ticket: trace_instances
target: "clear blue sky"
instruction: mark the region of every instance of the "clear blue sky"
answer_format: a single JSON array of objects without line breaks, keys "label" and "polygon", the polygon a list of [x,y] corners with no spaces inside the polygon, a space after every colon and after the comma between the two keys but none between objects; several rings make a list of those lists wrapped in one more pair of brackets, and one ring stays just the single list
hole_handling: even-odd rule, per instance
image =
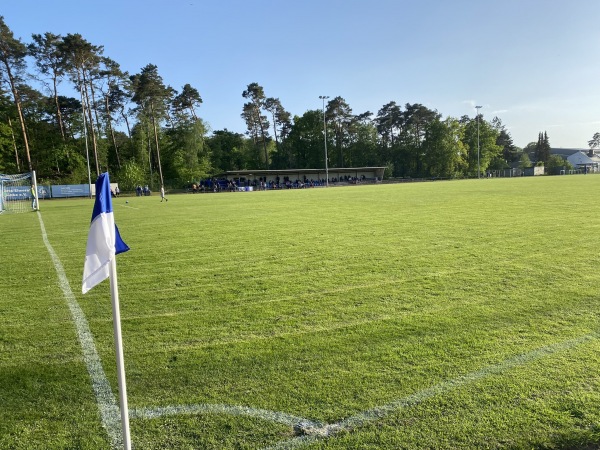
[{"label": "clear blue sky", "polygon": [[79,33],[94,45],[104,45],[104,53],[132,75],[148,63],[156,64],[165,83],[179,90],[188,82],[200,92],[204,102],[198,114],[215,130],[246,131],[240,115],[244,101],[240,93],[252,82],[260,83],[268,97],[278,97],[286,109],[295,115],[323,107],[318,95],[342,96],[356,114],[378,111],[386,102],[422,103],[446,116],[475,115],[474,105],[481,105],[484,118],[500,117],[519,147],[537,139],[538,132],[547,131],[552,147],[585,147],[600,125],[600,0],[305,0],[301,1],[247,0],[106,0],[102,1],[60,0],[52,2],[21,0],[4,3],[0,13],[18,38],[30,43],[32,33],[52,32],[58,34]]}]

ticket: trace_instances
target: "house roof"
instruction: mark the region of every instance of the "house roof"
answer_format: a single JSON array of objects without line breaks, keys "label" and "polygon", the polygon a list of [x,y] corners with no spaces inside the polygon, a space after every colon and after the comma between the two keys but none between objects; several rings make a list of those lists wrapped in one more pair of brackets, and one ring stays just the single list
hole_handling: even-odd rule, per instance
[{"label": "house roof", "polygon": [[[319,169],[279,169],[264,170],[260,169],[252,170],[237,170],[224,172],[216,175],[216,177],[239,176],[264,176],[287,175],[311,174],[318,175],[325,175],[326,169],[323,168]],[[330,175],[340,175],[355,174],[361,172],[373,172],[378,176],[383,176],[383,173],[386,167],[381,167],[375,166],[373,167],[359,167],[337,168],[328,168],[327,171]]]},{"label": "house roof", "polygon": [[559,149],[562,150],[568,150],[568,152],[556,152],[552,154],[560,156],[564,159],[568,161],[572,164],[577,166],[598,165],[600,164],[600,156],[595,152],[591,157],[589,154],[589,150],[581,149]]},{"label": "house roof", "polygon": [[589,152],[589,148],[551,148],[550,150],[550,154],[555,155],[559,155],[565,157],[565,158],[573,155],[579,152],[586,154]]}]

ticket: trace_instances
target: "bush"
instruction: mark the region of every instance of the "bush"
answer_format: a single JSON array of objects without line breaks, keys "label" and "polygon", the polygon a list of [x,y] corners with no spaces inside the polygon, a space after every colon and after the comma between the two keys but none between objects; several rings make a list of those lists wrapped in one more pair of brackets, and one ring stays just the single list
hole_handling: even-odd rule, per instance
[{"label": "bush", "polygon": [[556,175],[560,174],[564,170],[572,170],[573,166],[569,162],[565,160],[561,157],[557,155],[551,155],[548,160],[545,167],[546,173],[552,175]]},{"label": "bush", "polygon": [[134,161],[128,161],[123,164],[121,168],[118,172],[115,181],[119,183],[119,187],[121,191],[133,191],[137,185],[144,185],[145,176],[143,168],[138,164]]}]

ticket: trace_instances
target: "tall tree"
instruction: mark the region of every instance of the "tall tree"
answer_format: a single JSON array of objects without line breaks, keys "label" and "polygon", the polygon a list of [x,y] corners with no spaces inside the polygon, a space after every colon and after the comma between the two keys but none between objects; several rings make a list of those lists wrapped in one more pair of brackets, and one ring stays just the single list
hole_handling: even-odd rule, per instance
[{"label": "tall tree", "polygon": [[549,160],[551,152],[551,145],[546,131],[544,131],[543,144],[543,150],[546,163]]},{"label": "tall tree", "polygon": [[164,186],[164,181],[160,156],[159,133],[159,129],[161,122],[167,118],[168,107],[171,102],[171,96],[174,90],[163,83],[162,77],[159,75],[157,65],[149,64],[142,68],[140,73],[130,77],[132,81],[133,95],[132,100],[139,106],[139,110],[142,115],[148,118],[152,129],[157,157],[160,181],[161,186]]},{"label": "tall tree", "polygon": [[246,122],[248,130],[251,133],[256,143],[259,138],[261,139],[264,151],[265,168],[269,169],[269,157],[267,147],[268,129],[270,125],[268,121],[262,112],[266,98],[263,87],[254,82],[248,85],[246,90],[243,90],[242,97],[250,101],[244,105],[242,116]]},{"label": "tall tree", "polygon": [[259,167],[266,168],[270,166],[269,145],[267,144],[269,123],[268,118],[259,111],[251,102],[248,102],[243,105],[243,110],[241,117],[245,120],[247,127],[247,133],[250,137],[253,144],[251,153],[253,154],[248,161],[255,161],[255,167]]},{"label": "tall tree", "polygon": [[[15,117],[14,108],[14,103],[7,94],[0,89],[0,166],[0,172],[10,173],[13,172],[21,173],[21,165],[15,133],[13,127],[13,117]],[[12,156],[14,153],[14,160]]]},{"label": "tall tree", "polygon": [[436,111],[430,109],[421,104],[417,103],[413,104],[407,103],[403,112],[404,120],[403,119],[404,128],[401,136],[403,147],[398,150],[404,153],[404,161],[407,166],[405,172],[411,176],[425,176],[423,163],[424,153],[422,146],[425,136],[425,132],[428,125],[442,116]]},{"label": "tall tree", "polygon": [[169,160],[170,164],[166,168],[170,168],[172,177],[190,182],[205,177],[210,169],[209,147],[206,145],[205,138],[207,127],[203,121],[196,115],[196,109],[202,104],[202,99],[198,91],[189,84],[184,84],[181,94],[174,91],[171,103],[173,126],[166,134],[170,136]]},{"label": "tall tree", "polygon": [[97,70],[103,50],[103,46],[96,46],[87,41],[79,34],[67,34],[59,45],[59,50],[63,55],[66,67],[71,76],[71,80],[75,85],[81,96],[82,109],[86,130],[91,134],[91,138],[96,168],[97,176],[100,176],[100,159],[97,140],[96,129],[92,115],[92,95],[90,91],[90,87],[93,79],[93,73]]},{"label": "tall tree", "polygon": [[132,133],[129,118],[130,110],[126,110],[131,98],[129,86],[129,80],[124,79],[122,84],[119,82],[110,84],[108,90],[108,102],[111,111],[118,111],[120,120],[115,119],[115,123],[120,123],[122,119],[126,126],[127,130],[127,134],[131,139]]},{"label": "tall tree", "polygon": [[497,139],[496,144],[503,148],[502,153],[502,158],[507,164],[513,162],[519,161],[520,157],[520,153],[517,148],[514,144],[511,136],[502,122],[500,118],[494,117],[492,120],[492,126],[497,130],[499,134]]},{"label": "tall tree", "polygon": [[21,98],[18,86],[23,82],[26,74],[26,63],[27,49],[26,45],[22,43],[20,39],[16,39],[9,27],[5,24],[3,16],[0,16],[0,80],[2,84],[8,87],[12,94],[19,119],[28,165],[29,171],[33,170],[31,159],[27,129],[23,112]]},{"label": "tall tree", "polygon": [[[117,98],[115,94],[122,92],[120,88],[125,81],[126,74],[122,72],[118,63],[107,57],[102,58],[103,69],[99,71],[99,76],[105,78],[105,84],[101,89],[103,96],[103,111],[106,123],[111,139],[115,153],[115,156],[118,169],[121,169],[121,162],[119,152],[119,148],[113,123],[113,103]],[[118,102],[115,107],[119,108]]]},{"label": "tall tree", "polygon": [[408,149],[407,115],[395,101],[391,101],[380,109],[374,121],[376,125],[380,138],[379,145],[379,157],[380,164],[393,168],[393,175],[398,176],[410,176],[414,172],[411,168],[410,156]]},{"label": "tall tree", "polygon": [[461,177],[464,173],[467,166],[466,158],[467,152],[464,143],[462,142],[464,134],[464,125],[460,124],[457,119],[448,118],[444,121],[437,119],[427,125],[423,145],[425,155],[424,160],[429,175],[434,177],[449,178]]},{"label": "tall tree", "polygon": [[333,124],[334,134],[334,140],[337,156],[337,167],[344,167],[345,163],[344,154],[344,147],[348,140],[349,128],[354,116],[353,116],[351,107],[348,104],[342,97],[338,96],[328,102],[325,115],[329,123]]},{"label": "tall tree", "polygon": [[346,164],[352,166],[364,166],[377,165],[377,130],[373,120],[371,120],[373,113],[369,111],[354,116],[350,124],[349,131],[349,142],[345,152],[346,154]]},{"label": "tall tree", "polygon": [[183,118],[189,115],[194,121],[199,119],[195,111],[203,102],[198,90],[194,88],[189,84],[185,84],[183,87],[182,92],[174,96],[172,103],[173,110],[176,117]]},{"label": "tall tree", "polygon": [[318,110],[308,110],[300,117],[296,116],[290,132],[286,142],[287,156],[279,163],[285,168],[297,167],[300,168],[318,168],[325,167],[324,139],[322,111]]},{"label": "tall tree", "polygon": [[395,143],[395,138],[403,128],[405,118],[401,111],[401,107],[397,105],[395,101],[391,101],[379,110],[375,119],[374,119],[378,132],[381,136],[383,145],[387,147],[393,147]]},{"label": "tall tree", "polygon": [[194,120],[182,121],[173,129],[167,130],[165,133],[169,138],[163,146],[165,150],[163,154],[165,176],[171,179],[183,180],[189,183],[206,177],[211,168],[209,154],[209,149],[205,142],[205,138],[207,127],[200,118]]},{"label": "tall tree", "polygon": [[535,156],[536,162],[542,161],[543,162],[542,152],[543,140],[543,134],[539,131],[537,142],[535,146]]},{"label": "tall tree", "polygon": [[535,152],[536,162],[541,162],[545,165],[547,163],[550,156],[550,151],[551,149],[547,133],[545,132],[540,132],[538,135],[538,139],[537,143],[535,147]]},{"label": "tall tree", "polygon": [[[277,98],[266,98],[264,104],[264,109],[270,113],[272,117],[274,137],[277,151],[280,152],[279,138],[286,139],[285,138],[288,133],[289,133],[291,126],[290,120],[291,116],[283,107],[279,99]],[[279,128],[279,137],[278,136],[278,126]]]},{"label": "tall tree", "polygon": [[483,115],[481,114],[474,118],[467,118],[467,121],[461,121],[464,126],[464,135],[463,142],[467,151],[467,160],[468,164],[467,175],[478,177],[478,171],[484,172],[488,170],[492,161],[499,157],[502,152],[502,147],[496,144],[499,132],[492,124],[483,119]]},{"label": "tall tree", "polygon": [[242,134],[229,131],[226,129],[214,131],[212,136],[207,139],[207,144],[210,149],[212,157],[212,166],[214,170],[218,172],[244,169],[248,160],[246,153],[247,146],[246,139]]},{"label": "tall tree", "polygon": [[62,136],[63,140],[67,140],[59,101],[58,87],[65,73],[65,66],[63,62],[63,56],[60,50],[61,36],[48,32],[43,35],[37,34],[32,35],[33,42],[28,45],[29,52],[35,59],[35,64],[40,74],[48,76],[51,83],[49,89],[53,96],[56,114],[56,120]]},{"label": "tall tree", "polygon": [[415,146],[419,147],[425,137],[425,131],[428,124],[440,118],[442,116],[436,111],[430,109],[421,104],[416,103],[412,104],[407,103],[405,106],[405,122],[412,137]]},{"label": "tall tree", "polygon": [[80,127],[82,116],[82,106],[81,101],[75,98],[59,95],[58,99],[61,115],[65,129],[65,132],[68,138],[75,139],[75,133]]}]

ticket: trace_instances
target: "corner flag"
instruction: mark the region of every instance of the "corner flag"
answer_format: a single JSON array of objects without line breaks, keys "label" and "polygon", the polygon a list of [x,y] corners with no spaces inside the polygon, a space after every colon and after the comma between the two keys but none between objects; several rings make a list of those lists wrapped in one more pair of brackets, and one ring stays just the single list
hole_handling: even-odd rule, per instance
[{"label": "corner flag", "polygon": [[121,331],[117,276],[115,255],[130,249],[122,240],[114,221],[109,178],[108,173],[102,173],[96,181],[96,196],[87,243],[82,286],[83,295],[103,280],[109,277],[112,301],[113,321],[115,344],[122,430],[122,441],[125,450],[131,450],[131,444],[129,424],[129,412],[127,398],[124,362]]},{"label": "corner flag", "polygon": [[96,181],[96,196],[87,243],[82,286],[83,295],[99,283],[109,277],[109,264],[115,255],[129,250],[128,246],[123,242],[114,221],[109,178],[108,173],[102,173]]}]

